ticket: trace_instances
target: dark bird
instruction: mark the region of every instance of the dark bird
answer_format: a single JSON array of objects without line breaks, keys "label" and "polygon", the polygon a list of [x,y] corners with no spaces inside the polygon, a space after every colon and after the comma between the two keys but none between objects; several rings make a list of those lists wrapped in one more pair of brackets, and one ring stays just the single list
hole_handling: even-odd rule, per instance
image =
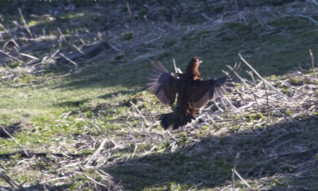
[{"label": "dark bird", "polygon": [[[163,65],[159,63],[152,63],[154,67],[153,71],[151,71],[148,78],[151,82],[147,84],[149,90],[164,104],[172,106],[175,100],[176,96],[178,96],[176,105],[171,113],[164,114],[160,115],[160,124],[165,130],[171,126],[175,129],[185,125],[193,120],[200,112],[200,108],[206,104],[210,100],[222,96],[229,87],[233,87],[232,73],[220,78],[216,79],[203,80],[198,69],[199,65],[203,62],[197,57],[191,58],[191,60],[186,69],[186,73],[169,73]],[[239,69],[240,65],[235,64],[234,71]]]}]

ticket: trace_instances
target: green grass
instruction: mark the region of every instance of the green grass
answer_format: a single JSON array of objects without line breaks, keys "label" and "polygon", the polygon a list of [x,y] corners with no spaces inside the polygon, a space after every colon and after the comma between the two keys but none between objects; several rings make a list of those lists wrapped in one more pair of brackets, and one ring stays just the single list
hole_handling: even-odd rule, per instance
[{"label": "green grass", "polygon": [[[237,54],[241,53],[257,70],[285,94],[291,96],[296,91],[295,87],[315,84],[310,77],[285,75],[288,71],[297,69],[298,63],[308,69],[311,63],[308,49],[311,48],[315,56],[318,52],[317,37],[317,26],[305,18],[291,17],[278,17],[274,19],[266,14],[263,19],[268,29],[252,17],[247,24],[231,20],[233,15],[225,15],[224,23],[212,25],[210,21],[201,20],[201,12],[206,9],[202,6],[194,10],[192,15],[181,17],[174,21],[165,8],[160,9],[160,16],[170,18],[165,22],[154,16],[145,21],[143,15],[151,13],[146,6],[139,9],[132,5],[133,17],[128,14],[125,4],[115,3],[108,7],[77,8],[73,13],[61,12],[56,20],[49,21],[31,18],[26,15],[28,25],[36,32],[45,29],[47,34],[60,35],[56,29],[60,27],[67,41],[54,42],[45,48],[27,53],[40,57],[49,56],[58,49],[65,51],[72,50],[69,44],[81,45],[80,38],[88,44],[99,41],[98,33],[102,33],[102,39],[106,40],[119,50],[107,46],[101,53],[102,57],[96,60],[90,59],[78,61],[80,70],[74,71],[73,65],[55,63],[55,65],[43,65],[44,72],[26,73],[22,69],[26,64],[13,61],[0,68],[0,77],[5,77],[9,71],[16,77],[10,80],[0,79],[0,125],[8,126],[21,121],[28,126],[12,134],[22,149],[37,153],[41,152],[71,154],[79,154],[79,158],[53,156],[27,158],[28,162],[19,162],[26,159],[17,153],[1,160],[0,163],[9,169],[5,172],[18,183],[24,182],[36,186],[42,181],[55,180],[47,183],[51,188],[75,190],[80,189],[96,189],[95,185],[87,176],[106,184],[113,182],[131,190],[210,190],[221,189],[232,184],[232,169],[236,163],[237,170],[253,187],[262,186],[273,190],[292,185],[297,189],[300,184],[313,189],[318,189],[316,184],[311,184],[316,177],[305,177],[314,170],[305,169],[301,164],[310,163],[317,160],[317,138],[316,119],[308,119],[300,123],[275,122],[277,116],[284,115],[288,119],[298,112],[298,108],[285,108],[279,111],[253,110],[241,114],[233,113],[210,114],[226,120],[225,122],[207,123],[196,121],[193,128],[187,128],[176,131],[172,131],[170,135],[155,123],[158,114],[170,111],[169,107],[161,105],[156,98],[144,89],[147,82],[146,77],[151,68],[150,61],[161,61],[171,72],[173,68],[172,59],[184,71],[187,64],[193,56],[200,56],[204,63],[199,68],[204,79],[216,77],[222,75],[221,70],[240,61]],[[0,138],[0,154],[7,154],[22,150],[13,139],[7,138]],[[95,153],[104,139],[108,141],[91,162],[92,166],[86,167],[87,162]],[[234,187],[247,190],[246,185],[236,178]],[[11,14],[5,22],[6,27],[12,27],[10,22],[18,17]],[[100,169],[110,174],[105,182]],[[294,176],[297,170],[305,172],[301,177]],[[37,46],[18,41],[31,49]],[[175,4],[170,2],[173,11],[180,9]],[[249,70],[243,66],[242,77],[248,77],[244,70]],[[53,178],[66,177],[65,183]],[[312,99],[316,98],[317,90],[313,90]],[[0,185],[6,185],[5,181],[0,178]],[[226,119],[239,121],[236,125]],[[288,86],[280,81],[286,81],[293,86]],[[127,27],[117,27],[125,22]],[[297,116],[300,120],[308,116]],[[283,11],[286,7],[276,8]],[[316,115],[318,111],[309,111]],[[237,152],[241,156],[236,160]],[[309,71],[305,75],[313,75]],[[243,117],[245,122],[241,123]]]}]

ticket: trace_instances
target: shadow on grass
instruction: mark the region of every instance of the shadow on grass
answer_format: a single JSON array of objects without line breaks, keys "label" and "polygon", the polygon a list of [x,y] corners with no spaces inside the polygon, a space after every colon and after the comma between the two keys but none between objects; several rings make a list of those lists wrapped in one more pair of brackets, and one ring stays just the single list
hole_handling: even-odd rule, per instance
[{"label": "shadow on grass", "polygon": [[[49,186],[45,184],[39,184],[28,187],[23,187],[23,191],[30,191],[39,190],[43,190],[58,191],[68,189],[74,184],[72,183],[70,184],[66,184],[55,186]],[[0,190],[2,191],[2,190],[6,191],[17,190],[10,187],[4,187],[0,186]]]},{"label": "shadow on grass", "polygon": [[[300,122],[286,124],[282,124],[260,129],[239,132],[226,136],[209,136],[202,139],[195,144],[187,145],[175,152],[168,152],[152,154],[139,158],[135,158],[120,162],[105,168],[109,173],[128,190],[141,190],[147,188],[156,188],[160,190],[167,190],[173,185],[180,184],[181,188],[186,190],[193,185],[199,189],[208,188],[213,188],[219,186],[230,185],[232,180],[232,170],[235,162],[237,172],[245,179],[249,181],[255,188],[259,184],[263,185],[261,190],[318,190],[318,184],[317,177],[318,165],[317,157],[318,149],[318,141],[317,143],[318,130],[317,126],[318,120],[317,116]],[[235,186],[247,188],[244,184],[237,181]],[[235,159],[239,153],[239,158]]]},{"label": "shadow on grass", "polygon": [[78,107],[83,104],[87,102],[88,101],[90,100],[88,99],[82,99],[84,100],[74,101],[67,101],[58,103],[55,105],[62,107]]}]

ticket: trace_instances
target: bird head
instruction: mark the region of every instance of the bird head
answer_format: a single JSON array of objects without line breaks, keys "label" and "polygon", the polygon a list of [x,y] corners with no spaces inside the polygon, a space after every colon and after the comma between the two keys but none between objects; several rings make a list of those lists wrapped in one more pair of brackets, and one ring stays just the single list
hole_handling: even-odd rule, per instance
[{"label": "bird head", "polygon": [[193,57],[187,67],[186,72],[187,73],[191,74],[195,71],[198,71],[198,68],[199,66],[202,62],[199,57]]},{"label": "bird head", "polygon": [[193,65],[198,67],[202,62],[202,60],[198,57],[194,57],[192,58],[190,63],[193,63]]}]

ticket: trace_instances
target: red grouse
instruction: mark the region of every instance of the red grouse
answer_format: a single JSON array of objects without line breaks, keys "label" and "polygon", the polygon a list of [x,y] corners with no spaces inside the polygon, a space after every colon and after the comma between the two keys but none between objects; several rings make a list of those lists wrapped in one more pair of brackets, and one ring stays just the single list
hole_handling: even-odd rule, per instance
[{"label": "red grouse", "polygon": [[[160,115],[160,124],[165,130],[171,126],[176,129],[185,125],[195,119],[195,116],[199,114],[200,108],[206,104],[210,100],[223,95],[227,88],[233,86],[231,74],[217,79],[203,80],[198,69],[199,65],[203,62],[197,57],[191,58],[191,60],[186,69],[186,73],[170,73],[159,63],[153,63],[155,69],[150,74],[148,78],[151,81],[148,84],[148,89],[164,104],[172,106],[178,94],[178,99],[173,112]],[[241,65],[235,65],[234,70],[238,69]]]}]

